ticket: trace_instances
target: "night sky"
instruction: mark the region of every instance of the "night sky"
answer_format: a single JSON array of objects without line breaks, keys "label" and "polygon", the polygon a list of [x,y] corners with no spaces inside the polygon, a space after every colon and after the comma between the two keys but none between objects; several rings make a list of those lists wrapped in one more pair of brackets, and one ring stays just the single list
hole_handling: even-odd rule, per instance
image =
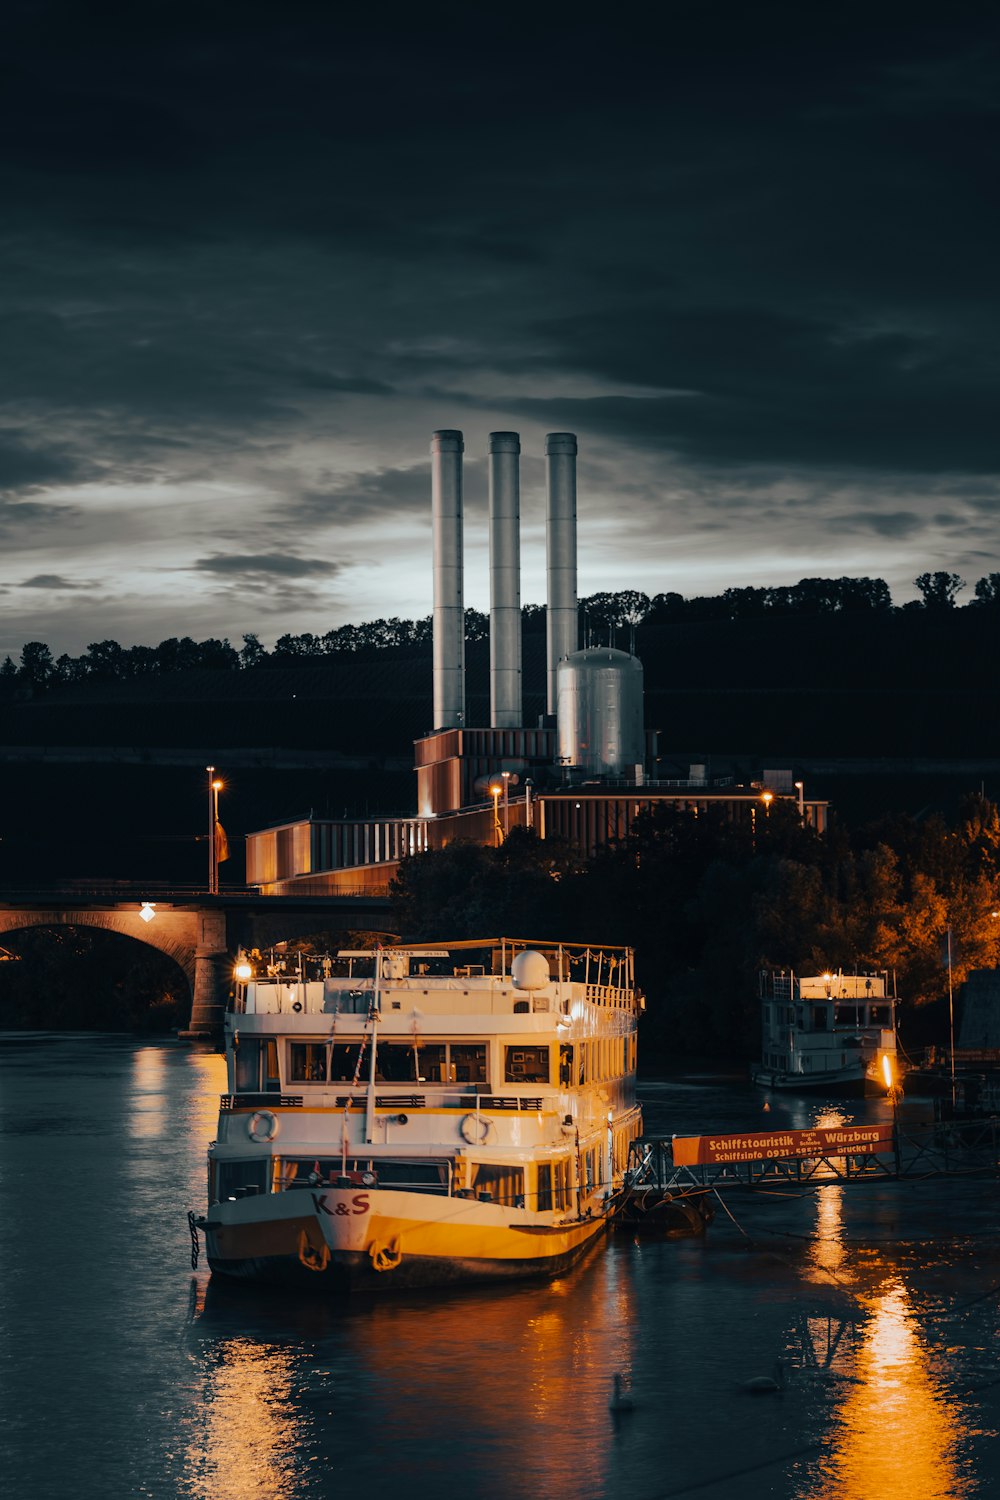
[{"label": "night sky", "polygon": [[3,415],[0,433],[0,657],[34,638],[74,654],[96,640],[154,644],[165,637],[323,632],[344,621],[430,612],[429,433],[456,426],[466,433],[467,603],[486,607],[485,451],[491,429],[522,433],[523,599],[544,601],[543,434],[572,430],[580,436],[580,593],[627,588],[695,594],[843,574],[885,577],[900,604],[922,570],[957,570],[969,583],[1000,567],[998,349],[1000,26],[984,3],[916,6],[711,3],[578,7],[9,2],[5,9],[2,71]]}]

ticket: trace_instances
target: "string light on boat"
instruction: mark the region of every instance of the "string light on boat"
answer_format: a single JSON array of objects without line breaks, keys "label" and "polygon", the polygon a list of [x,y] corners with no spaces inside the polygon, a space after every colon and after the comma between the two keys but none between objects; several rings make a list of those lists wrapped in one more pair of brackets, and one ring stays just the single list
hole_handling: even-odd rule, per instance
[{"label": "string light on boat", "polygon": [[146,923],[152,921],[156,915],[155,908],[155,904],[148,901],[142,901],[139,916]]}]

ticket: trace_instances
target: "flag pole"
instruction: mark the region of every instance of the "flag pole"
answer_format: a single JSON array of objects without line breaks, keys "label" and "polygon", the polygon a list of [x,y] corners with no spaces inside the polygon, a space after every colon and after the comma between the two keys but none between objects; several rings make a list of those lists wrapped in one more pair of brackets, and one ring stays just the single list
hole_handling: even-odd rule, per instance
[{"label": "flag pole", "polygon": [[217,801],[217,794],[214,775],[215,767],[210,765],[206,768],[208,775],[208,888],[210,894],[217,894],[218,888],[218,871],[216,859],[216,841],[215,828]]}]

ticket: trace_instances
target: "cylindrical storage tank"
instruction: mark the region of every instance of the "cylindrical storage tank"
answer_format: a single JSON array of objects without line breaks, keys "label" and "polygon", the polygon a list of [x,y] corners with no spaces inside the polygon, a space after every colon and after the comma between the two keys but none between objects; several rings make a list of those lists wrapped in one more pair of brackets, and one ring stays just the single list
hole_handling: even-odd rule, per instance
[{"label": "cylindrical storage tank", "polygon": [[558,664],[562,658],[576,652],[579,643],[577,581],[577,493],[576,482],[577,438],[572,433],[551,433],[546,436],[547,513],[547,713],[556,714]]},{"label": "cylindrical storage tank", "polygon": [[557,692],[557,732],[559,764],[596,776],[633,776],[644,761],[643,670],[640,661],[630,654],[610,648],[589,648],[574,653],[558,663]]},{"label": "cylindrical storage tank", "polygon": [[438,430],[431,437],[433,551],[433,728],[437,730],[464,726],[465,714],[462,476],[463,436],[459,430]]},{"label": "cylindrical storage tank", "polygon": [[516,728],[522,725],[522,676],[519,533],[520,529],[519,460],[520,444],[518,434],[511,432],[494,432],[489,435],[488,457],[490,596],[490,662],[491,728]]}]

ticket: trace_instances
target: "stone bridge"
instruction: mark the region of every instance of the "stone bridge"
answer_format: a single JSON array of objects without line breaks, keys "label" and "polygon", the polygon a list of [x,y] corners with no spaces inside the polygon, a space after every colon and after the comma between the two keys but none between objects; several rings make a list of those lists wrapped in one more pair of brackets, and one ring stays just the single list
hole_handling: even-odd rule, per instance
[{"label": "stone bridge", "polygon": [[[248,894],[209,896],[202,892],[156,891],[147,886],[128,891],[118,884],[112,889],[0,893],[0,936],[26,928],[70,925],[103,929],[130,937],[169,956],[186,975],[191,995],[190,1021],[183,1038],[218,1036],[231,986],[232,965],[238,948],[266,948],[278,942],[318,932],[388,931],[390,901],[383,897],[264,897]],[[144,905],[155,913],[148,921],[141,915]]]}]

